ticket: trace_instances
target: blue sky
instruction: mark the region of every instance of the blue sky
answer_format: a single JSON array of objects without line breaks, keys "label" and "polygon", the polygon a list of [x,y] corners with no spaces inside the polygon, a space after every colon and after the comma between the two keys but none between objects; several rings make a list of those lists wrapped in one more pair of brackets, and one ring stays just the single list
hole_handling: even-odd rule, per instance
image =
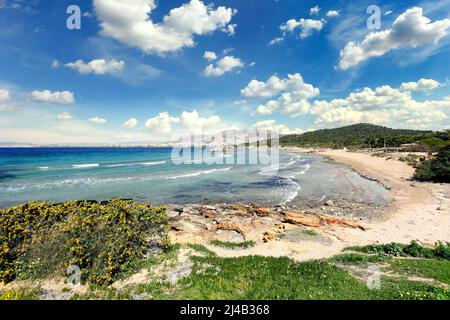
[{"label": "blue sky", "polygon": [[[321,128],[328,128],[361,122],[367,122],[394,127],[439,129],[450,127],[450,90],[448,84],[450,69],[450,1],[410,1],[399,4],[393,1],[337,1],[253,0],[249,1],[225,0],[212,1],[189,0],[174,1],[130,0],[125,7],[117,0],[70,1],[16,0],[0,0],[0,142],[68,143],[144,141],[169,141],[174,130],[183,129],[194,133],[219,131],[230,128],[264,128],[277,130],[281,133],[296,133]],[[81,8],[81,30],[70,30],[66,27],[67,7],[74,4]],[[370,15],[365,10],[375,3],[381,10],[380,29],[369,29],[366,22]]]}]

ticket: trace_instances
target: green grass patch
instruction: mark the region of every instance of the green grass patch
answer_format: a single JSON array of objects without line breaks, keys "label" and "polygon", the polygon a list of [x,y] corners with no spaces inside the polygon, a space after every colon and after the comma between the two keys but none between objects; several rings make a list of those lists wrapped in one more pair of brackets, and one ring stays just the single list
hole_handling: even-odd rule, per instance
[{"label": "green grass patch", "polygon": [[362,265],[372,263],[380,263],[391,260],[391,257],[383,253],[379,253],[374,255],[370,255],[355,253],[345,253],[332,257],[330,261],[342,264],[355,265]]},{"label": "green grass patch", "polygon": [[255,246],[256,243],[253,241],[234,242],[230,242],[218,240],[213,240],[212,242],[211,240],[211,245],[219,247],[227,248],[228,249],[246,249]]},{"label": "green grass patch", "polygon": [[319,233],[312,229],[306,229],[301,231],[303,232],[302,233],[306,234],[304,235],[313,236],[318,236],[319,234]]},{"label": "green grass patch", "polygon": [[39,295],[39,290],[30,288],[24,288],[20,289],[14,289],[10,290],[0,291],[0,300],[34,300],[38,299]]},{"label": "green grass patch", "polygon": [[412,241],[409,245],[407,245],[396,243],[392,243],[381,245],[369,245],[365,246],[349,247],[343,250],[350,251],[354,251],[363,253],[374,254],[385,254],[393,256],[402,257],[412,257],[432,259],[441,259],[450,260],[450,244],[442,242],[437,242],[433,248],[426,247],[421,245],[416,241]]},{"label": "green grass patch", "polygon": [[443,283],[450,285],[450,261],[440,260],[418,259],[393,259],[390,263],[390,268],[395,272],[399,274],[406,275],[417,276],[425,278],[431,278]]}]

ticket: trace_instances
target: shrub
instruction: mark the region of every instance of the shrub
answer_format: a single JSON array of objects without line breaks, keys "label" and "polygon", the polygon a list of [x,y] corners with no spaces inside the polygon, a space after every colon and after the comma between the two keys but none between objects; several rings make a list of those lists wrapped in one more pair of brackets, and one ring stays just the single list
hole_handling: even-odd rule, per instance
[{"label": "shrub", "polygon": [[371,254],[385,254],[393,256],[416,257],[420,258],[437,259],[441,259],[450,260],[450,243],[439,242],[435,243],[434,248],[425,247],[416,241],[411,241],[410,245],[406,245],[397,243],[393,243],[381,245],[372,245],[353,247],[346,248],[345,250],[349,250],[359,252]]},{"label": "shrub", "polygon": [[419,180],[428,180],[438,182],[450,182],[450,145],[441,150],[435,158],[424,162],[417,167],[414,177]]},{"label": "shrub", "polygon": [[32,202],[0,212],[0,281],[9,283],[18,276],[29,277],[41,277],[55,272],[63,273],[70,264],[80,267],[82,280],[98,284],[109,284],[119,272],[126,269],[133,259],[141,258],[154,247],[163,248],[167,247],[167,218],[164,207],[154,207],[149,204],[125,200],[114,200],[101,203],[91,201],[78,202],[74,201],[57,204],[38,202]]}]

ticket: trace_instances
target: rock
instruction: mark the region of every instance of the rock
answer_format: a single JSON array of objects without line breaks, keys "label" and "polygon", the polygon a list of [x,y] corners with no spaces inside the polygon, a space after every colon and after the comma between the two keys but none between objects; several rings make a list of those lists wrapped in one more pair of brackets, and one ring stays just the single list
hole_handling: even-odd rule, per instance
[{"label": "rock", "polygon": [[167,215],[169,219],[173,219],[179,216],[180,214],[180,212],[173,210],[168,210],[167,213]]},{"label": "rock", "polygon": [[200,231],[200,228],[193,224],[185,221],[178,221],[173,223],[172,222],[171,229],[175,231],[179,231],[195,233]]},{"label": "rock", "polygon": [[245,239],[243,235],[238,232],[231,230],[217,230],[214,237],[215,239],[226,242],[240,243],[244,241],[245,241]]},{"label": "rock", "polygon": [[266,243],[270,241],[271,241],[275,240],[276,236],[274,232],[270,231],[268,231],[263,234],[263,241]]},{"label": "rock", "polygon": [[262,207],[256,204],[252,204],[251,206],[251,210],[253,214],[260,216],[268,216],[273,214],[273,212],[269,209]]},{"label": "rock", "polygon": [[245,237],[246,229],[245,227],[235,222],[231,221],[224,221],[217,224],[216,229],[221,230],[230,230],[235,231],[239,233]]},{"label": "rock", "polygon": [[334,206],[334,202],[332,200],[328,200],[323,204],[326,206]]},{"label": "rock", "polygon": [[216,210],[216,208],[211,206],[202,206],[200,210],[201,215],[207,218],[213,218],[219,213]]},{"label": "rock", "polygon": [[326,224],[330,224],[353,228],[358,228],[362,230],[366,230],[366,228],[358,224],[338,218],[329,216],[310,214],[302,213],[300,212],[286,211],[283,213],[285,217],[284,221],[291,224],[300,225],[311,227],[319,227]]}]

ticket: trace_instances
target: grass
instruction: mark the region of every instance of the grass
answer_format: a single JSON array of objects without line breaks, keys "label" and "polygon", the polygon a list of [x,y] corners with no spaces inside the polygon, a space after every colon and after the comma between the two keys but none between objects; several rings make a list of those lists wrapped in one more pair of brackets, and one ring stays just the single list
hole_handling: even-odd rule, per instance
[{"label": "grass", "polygon": [[309,236],[318,236],[319,234],[318,232],[312,229],[304,229],[306,230],[301,231],[305,234]]},{"label": "grass", "polygon": [[37,289],[27,288],[23,288],[19,289],[13,289],[0,292],[0,300],[34,300],[38,299],[39,295],[39,291]]},{"label": "grass", "polygon": [[349,265],[362,265],[372,263],[381,263],[393,259],[389,256],[384,254],[368,255],[361,254],[355,253],[345,253],[343,254],[337,255],[330,259],[330,261],[340,264]]},{"label": "grass", "polygon": [[213,240],[212,242],[211,240],[211,245],[219,247],[221,247],[229,249],[246,249],[255,246],[256,243],[253,241],[233,242],[229,242],[218,240]]},{"label": "grass", "polygon": [[[351,248],[353,252],[345,252],[330,259],[302,262],[297,262],[287,257],[274,257],[248,256],[233,258],[219,257],[204,246],[195,244],[185,246],[175,245],[159,256],[135,261],[130,268],[130,272],[120,276],[125,277],[142,268],[153,270],[163,265],[175,266],[180,248],[189,248],[200,254],[189,256],[193,267],[190,274],[180,278],[176,284],[170,284],[163,275],[152,276],[149,281],[117,291],[113,288],[91,284],[86,295],[76,296],[72,299],[198,299],[202,300],[217,299],[257,300],[264,299],[279,299],[283,300],[294,299],[352,299],[357,300],[404,299],[450,299],[450,290],[441,284],[450,284],[450,261],[442,258],[442,247],[429,248],[432,252],[420,249],[416,243],[412,246],[390,244],[386,246],[358,247]],[[369,264],[379,264],[381,272],[381,288],[370,290],[360,276],[356,277],[355,270],[365,272]],[[7,291],[0,294],[1,299],[34,299],[38,296],[35,290],[28,291]],[[417,258],[403,258],[407,253],[421,255],[433,255],[431,259]],[[410,276],[417,276],[431,281],[411,281]]]},{"label": "grass", "polygon": [[450,261],[433,260],[425,259],[395,259],[390,262],[390,266],[392,270],[399,274],[401,274],[426,278],[434,279],[440,282],[450,285]]}]

